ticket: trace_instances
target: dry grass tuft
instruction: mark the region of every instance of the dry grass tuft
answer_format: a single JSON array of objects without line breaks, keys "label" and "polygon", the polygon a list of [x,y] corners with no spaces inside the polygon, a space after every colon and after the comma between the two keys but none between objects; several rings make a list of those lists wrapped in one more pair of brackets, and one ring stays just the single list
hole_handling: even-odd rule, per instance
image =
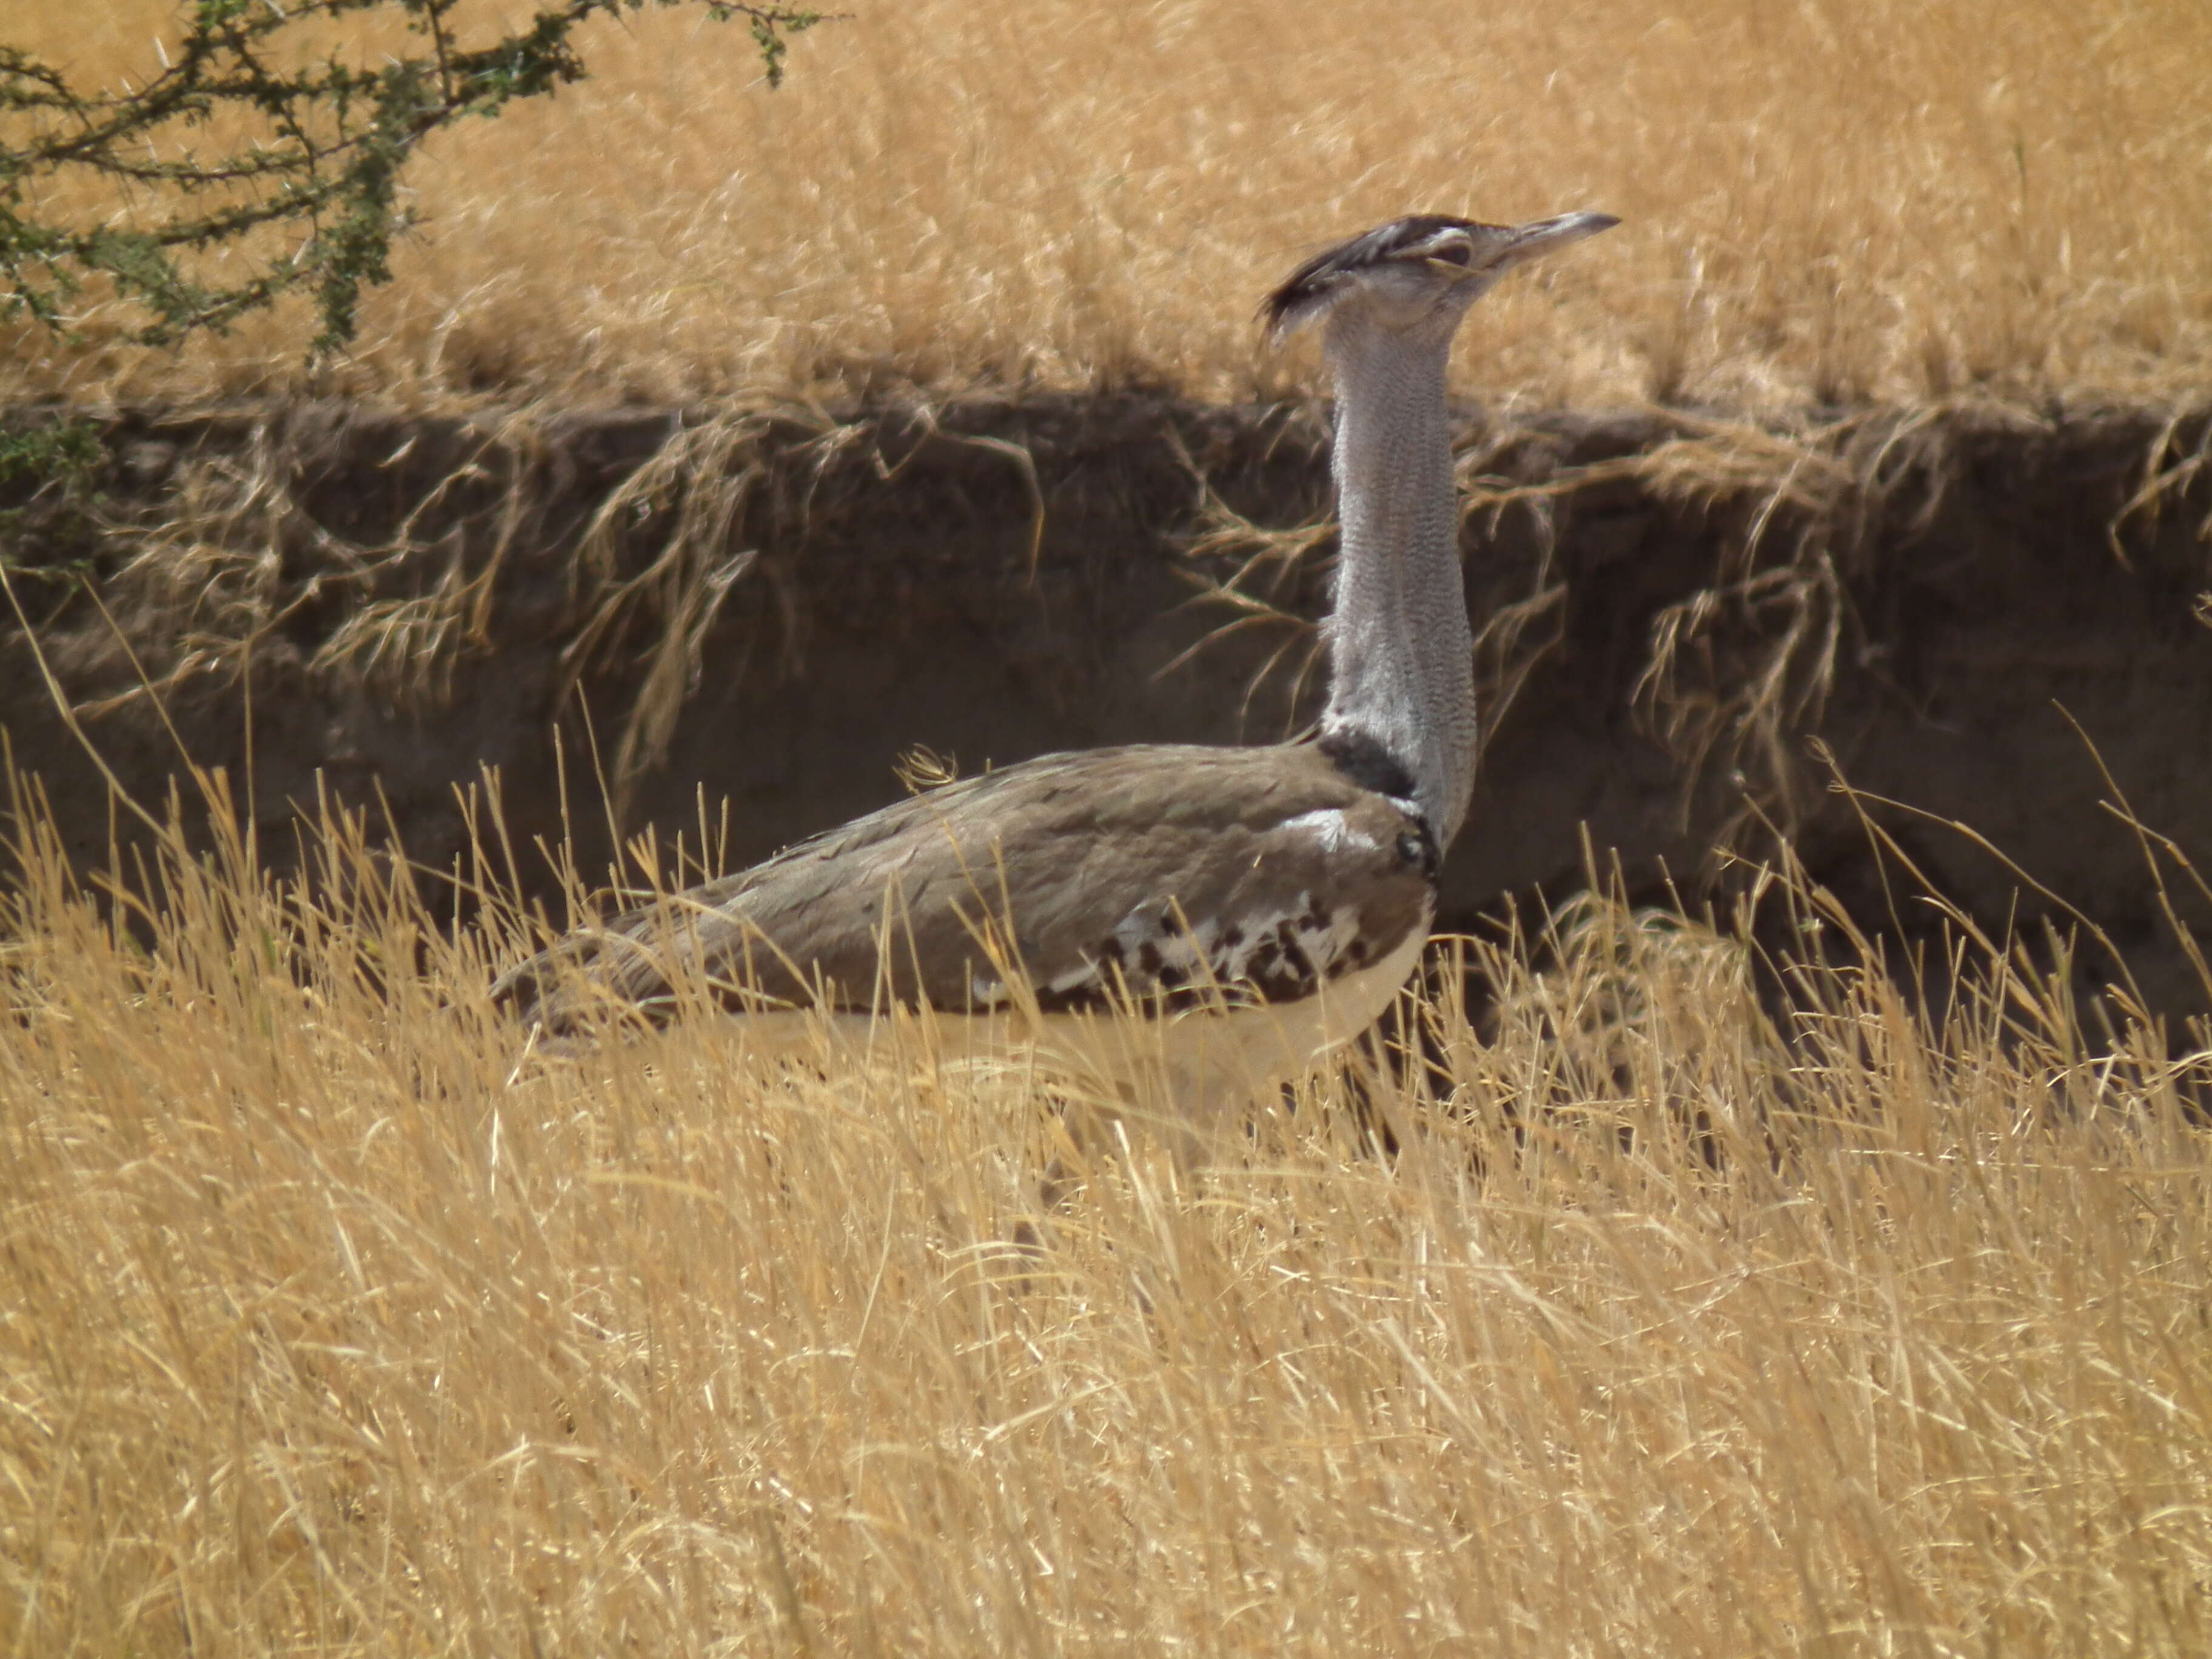
[{"label": "dry grass tuft", "polygon": [[[1685,404],[1755,412],[1971,398],[2163,400],[2203,383],[2212,353],[2212,161],[2200,91],[2212,74],[2212,14],[2194,0],[2142,0],[2087,9],[2063,0],[1961,0],[1951,5],[1698,0],[1662,9],[1413,0],[1383,12],[1322,0],[1001,6],[869,3],[797,44],[788,87],[770,96],[743,37],[678,11],[600,32],[592,82],[445,143],[413,176],[424,227],[370,308],[356,355],[314,384],[428,407],[513,400],[678,402],[751,392],[831,400],[1000,387],[1163,384],[1206,400],[1275,395],[1310,376],[1310,358],[1259,363],[1248,311],[1267,284],[1316,243],[1412,209],[1513,219],[1583,204],[1621,213],[1623,232],[1509,287],[1478,315],[1463,383],[1512,404]],[[18,335],[8,389],[87,398],[201,398],[300,390],[301,319],[257,323],[173,358],[118,344],[93,314],[89,355]],[[167,0],[32,1],[10,13],[9,39],[109,83],[152,66]]]},{"label": "dry grass tuft", "polygon": [[[1362,1155],[1340,1084],[1256,1115],[1248,1152],[1194,1182],[1146,1155],[1096,1170],[1026,1255],[1012,1249],[1052,1126],[1034,1084],[900,1041],[825,1074],[761,1072],[711,1026],[506,1082],[514,1048],[483,988],[517,938],[495,908],[449,933],[414,874],[370,855],[357,825],[326,823],[312,889],[266,886],[238,839],[164,862],[125,926],[74,888],[37,812],[25,809],[0,966],[0,1632],[16,1652],[1036,1652],[1133,1650],[1722,1654],[2202,1653],[2212,1621],[2212,1183],[2190,1100],[2207,1067],[2142,1024],[2092,1042],[2059,986],[1995,951],[1965,951],[1959,995],[1931,1024],[1879,973],[1836,967],[1798,975],[1787,1008],[1762,1006],[1743,933],[1589,901],[1536,932],[1474,948],[1498,994],[1490,1029],[1426,1005],[1434,1098],[1383,1092],[1398,1155]],[[1820,898],[1778,872],[1767,898],[1820,921]]]},{"label": "dry grass tuft", "polygon": [[[757,550],[733,545],[745,501],[767,471],[757,453],[760,423],[749,414],[733,413],[684,423],[611,494],[592,516],[580,543],[576,573],[588,589],[586,621],[563,653],[570,695],[581,678],[634,633],[645,635],[641,681],[616,748],[613,782],[619,803],[641,772],[663,757],[684,702],[699,682],[706,640],[731,590],[758,562]],[[653,544],[643,558],[630,556],[636,531],[651,523]]]},{"label": "dry grass tuft", "polygon": [[[535,530],[532,512],[544,507],[545,449],[537,415],[527,410],[483,415],[467,425],[457,462],[415,492],[386,534],[362,538],[337,530],[307,497],[315,473],[328,467],[347,441],[343,411],[273,408],[244,422],[234,441],[198,443],[185,456],[154,510],[130,504],[100,508],[96,523],[115,563],[100,585],[113,629],[131,650],[138,683],[78,709],[95,716],[143,698],[159,699],[192,685],[225,690],[241,681],[258,647],[303,611],[326,605],[339,612],[303,665],[325,687],[371,689],[399,704],[445,702],[461,655],[490,646],[494,596],[508,559]],[[586,603],[611,603],[611,581],[593,569]],[[475,508],[462,497],[488,495],[491,505]],[[404,459],[411,440],[385,464]]]}]

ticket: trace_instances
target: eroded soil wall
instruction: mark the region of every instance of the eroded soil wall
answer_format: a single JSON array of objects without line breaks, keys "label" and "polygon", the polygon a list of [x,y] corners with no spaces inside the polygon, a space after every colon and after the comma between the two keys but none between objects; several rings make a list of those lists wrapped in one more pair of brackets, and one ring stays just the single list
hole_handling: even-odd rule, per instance
[{"label": "eroded soil wall", "polygon": [[[1315,702],[1307,663],[1328,579],[1326,423],[1314,408],[1205,409],[1135,396],[826,418],[693,411],[408,420],[331,407],[105,415],[99,497],[13,483],[6,555],[40,648],[0,617],[0,709],[16,765],[40,778],[75,859],[105,863],[114,832],[105,782],[54,703],[56,684],[110,769],[143,801],[161,801],[184,749],[251,800],[267,860],[297,857],[290,817],[319,793],[377,809],[419,864],[448,867],[467,835],[456,791],[494,768],[526,883],[555,890],[534,844],[572,835],[581,868],[603,872],[612,842],[599,778],[618,795],[623,830],[696,831],[702,790],[739,863],[893,798],[900,754],[921,744],[971,771],[1055,749],[1144,740],[1252,742],[1296,731]],[[2052,416],[1865,413],[1785,433],[1673,414],[1465,422],[1463,545],[1493,725],[1468,827],[1447,862],[1446,922],[1468,927],[1510,894],[1571,892],[1595,848],[1641,898],[1739,890],[1778,833],[1869,927],[1914,936],[1931,925],[1901,858],[1994,932],[2076,908],[2123,948],[2154,1003],[2179,1014],[2206,1002],[2166,911],[2212,923],[2186,878],[2155,881],[2140,842],[2105,804],[2120,799],[2203,870],[2212,862],[2212,638],[2198,611],[2212,580],[2206,418],[2115,412]],[[1835,776],[1896,806],[1837,793]]]}]

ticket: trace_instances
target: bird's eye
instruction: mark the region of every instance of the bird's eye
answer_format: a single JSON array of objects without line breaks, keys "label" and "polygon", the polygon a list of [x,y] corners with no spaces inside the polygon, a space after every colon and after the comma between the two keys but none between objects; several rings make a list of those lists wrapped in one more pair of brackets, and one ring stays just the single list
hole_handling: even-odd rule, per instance
[{"label": "bird's eye", "polygon": [[1469,264],[1470,251],[1465,242],[1455,240],[1441,245],[1427,252],[1424,257],[1430,260],[1465,267]]}]

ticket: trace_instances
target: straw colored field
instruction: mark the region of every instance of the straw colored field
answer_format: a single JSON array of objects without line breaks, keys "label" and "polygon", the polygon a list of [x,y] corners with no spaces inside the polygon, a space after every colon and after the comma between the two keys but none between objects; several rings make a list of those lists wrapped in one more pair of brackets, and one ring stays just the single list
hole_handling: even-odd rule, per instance
[{"label": "straw colored field", "polygon": [[[768,93],[744,39],[684,13],[647,15],[592,40],[596,81],[441,143],[412,175],[425,225],[373,307],[356,356],[317,385],[414,403],[808,396],[1154,380],[1202,398],[1238,398],[1307,379],[1311,362],[1261,362],[1249,317],[1263,289],[1314,245],[1409,210],[1511,218],[1583,206],[1622,214],[1624,231],[1516,285],[1480,313],[1461,370],[1468,391],[1546,404],[1666,399],[1778,412],[1816,404],[1978,397],[2160,399],[2203,386],[2212,361],[2211,10],[2196,0],[1689,1],[1662,9],[1565,0],[1411,0],[1381,9],[1330,0],[1181,0],[1176,3],[854,0],[849,18],[801,40],[784,91]],[[9,391],[171,397],[298,389],[305,322],[296,313],[172,357],[112,348],[76,357],[27,336],[13,341]],[[161,0],[17,0],[1,33],[98,81],[148,70],[169,7]]]},{"label": "straw colored field", "polygon": [[1425,1008],[1442,1060],[1437,1100],[1382,1097],[1402,1141],[1393,1159],[1358,1151],[1337,1085],[1258,1115],[1249,1146],[1194,1182],[1144,1156],[1103,1168],[1015,1249],[1051,1121],[1024,1078],[978,1074],[908,1033],[826,1076],[750,1072],[723,1034],[697,1028],[509,1084],[514,1044],[484,1003],[485,936],[453,944],[343,838],[325,850],[344,904],[279,899],[200,864],[173,864],[150,945],[102,927],[39,850],[0,970],[0,1640],[18,1654],[1006,1652],[2202,1655],[2212,1633],[2212,1182],[2163,1037],[2092,1045],[2059,992],[1996,965],[1941,1030],[1921,1025],[1878,977],[1809,974],[1785,1029],[1760,1011],[1744,948],[1723,933],[1589,903],[1543,940],[1488,952],[1502,994],[1493,1033]]}]

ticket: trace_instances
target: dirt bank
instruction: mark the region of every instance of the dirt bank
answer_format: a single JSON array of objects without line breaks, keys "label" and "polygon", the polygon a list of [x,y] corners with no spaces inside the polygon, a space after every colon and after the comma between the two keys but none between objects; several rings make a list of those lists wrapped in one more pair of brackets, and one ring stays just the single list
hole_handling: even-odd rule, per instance
[{"label": "dirt bank", "polygon": [[[417,861],[448,865],[466,835],[454,790],[495,768],[516,846],[573,833],[583,869],[603,871],[611,843],[583,717],[628,830],[693,830],[699,793],[728,805],[726,857],[743,861],[892,797],[900,753],[920,743],[971,771],[1052,749],[1141,739],[1253,741],[1296,730],[1314,701],[1300,678],[1328,576],[1326,428],[1314,408],[1202,408],[1124,396],[827,417],[694,410],[404,419],[331,407],[102,415],[99,498],[0,485],[13,584],[84,732],[128,788],[157,801],[184,750],[245,781],[272,863],[297,856],[288,821],[319,789],[384,811]],[[1468,828],[1447,863],[1447,921],[1465,927],[1510,893],[1571,889],[1589,843],[1614,852],[1638,895],[1741,880],[1717,848],[1765,854],[1775,830],[1869,924],[1914,933],[1928,918],[1829,777],[1906,805],[1872,815],[1938,887],[1994,929],[2064,911],[1943,820],[1960,819],[2113,937],[2166,1010],[2203,1006],[2137,841],[2101,804],[2120,789],[2143,820],[2212,869],[2212,637],[2197,615],[2212,579],[2212,417],[2105,411],[2050,416],[1966,410],[1857,415],[1787,433],[1669,413],[1466,421],[1464,545],[1494,724]],[[76,858],[106,860],[112,821],[100,776],[56,711],[21,625],[0,618],[0,710],[17,765],[40,776]],[[2194,892],[2174,901],[2198,925],[2212,915]]]}]

